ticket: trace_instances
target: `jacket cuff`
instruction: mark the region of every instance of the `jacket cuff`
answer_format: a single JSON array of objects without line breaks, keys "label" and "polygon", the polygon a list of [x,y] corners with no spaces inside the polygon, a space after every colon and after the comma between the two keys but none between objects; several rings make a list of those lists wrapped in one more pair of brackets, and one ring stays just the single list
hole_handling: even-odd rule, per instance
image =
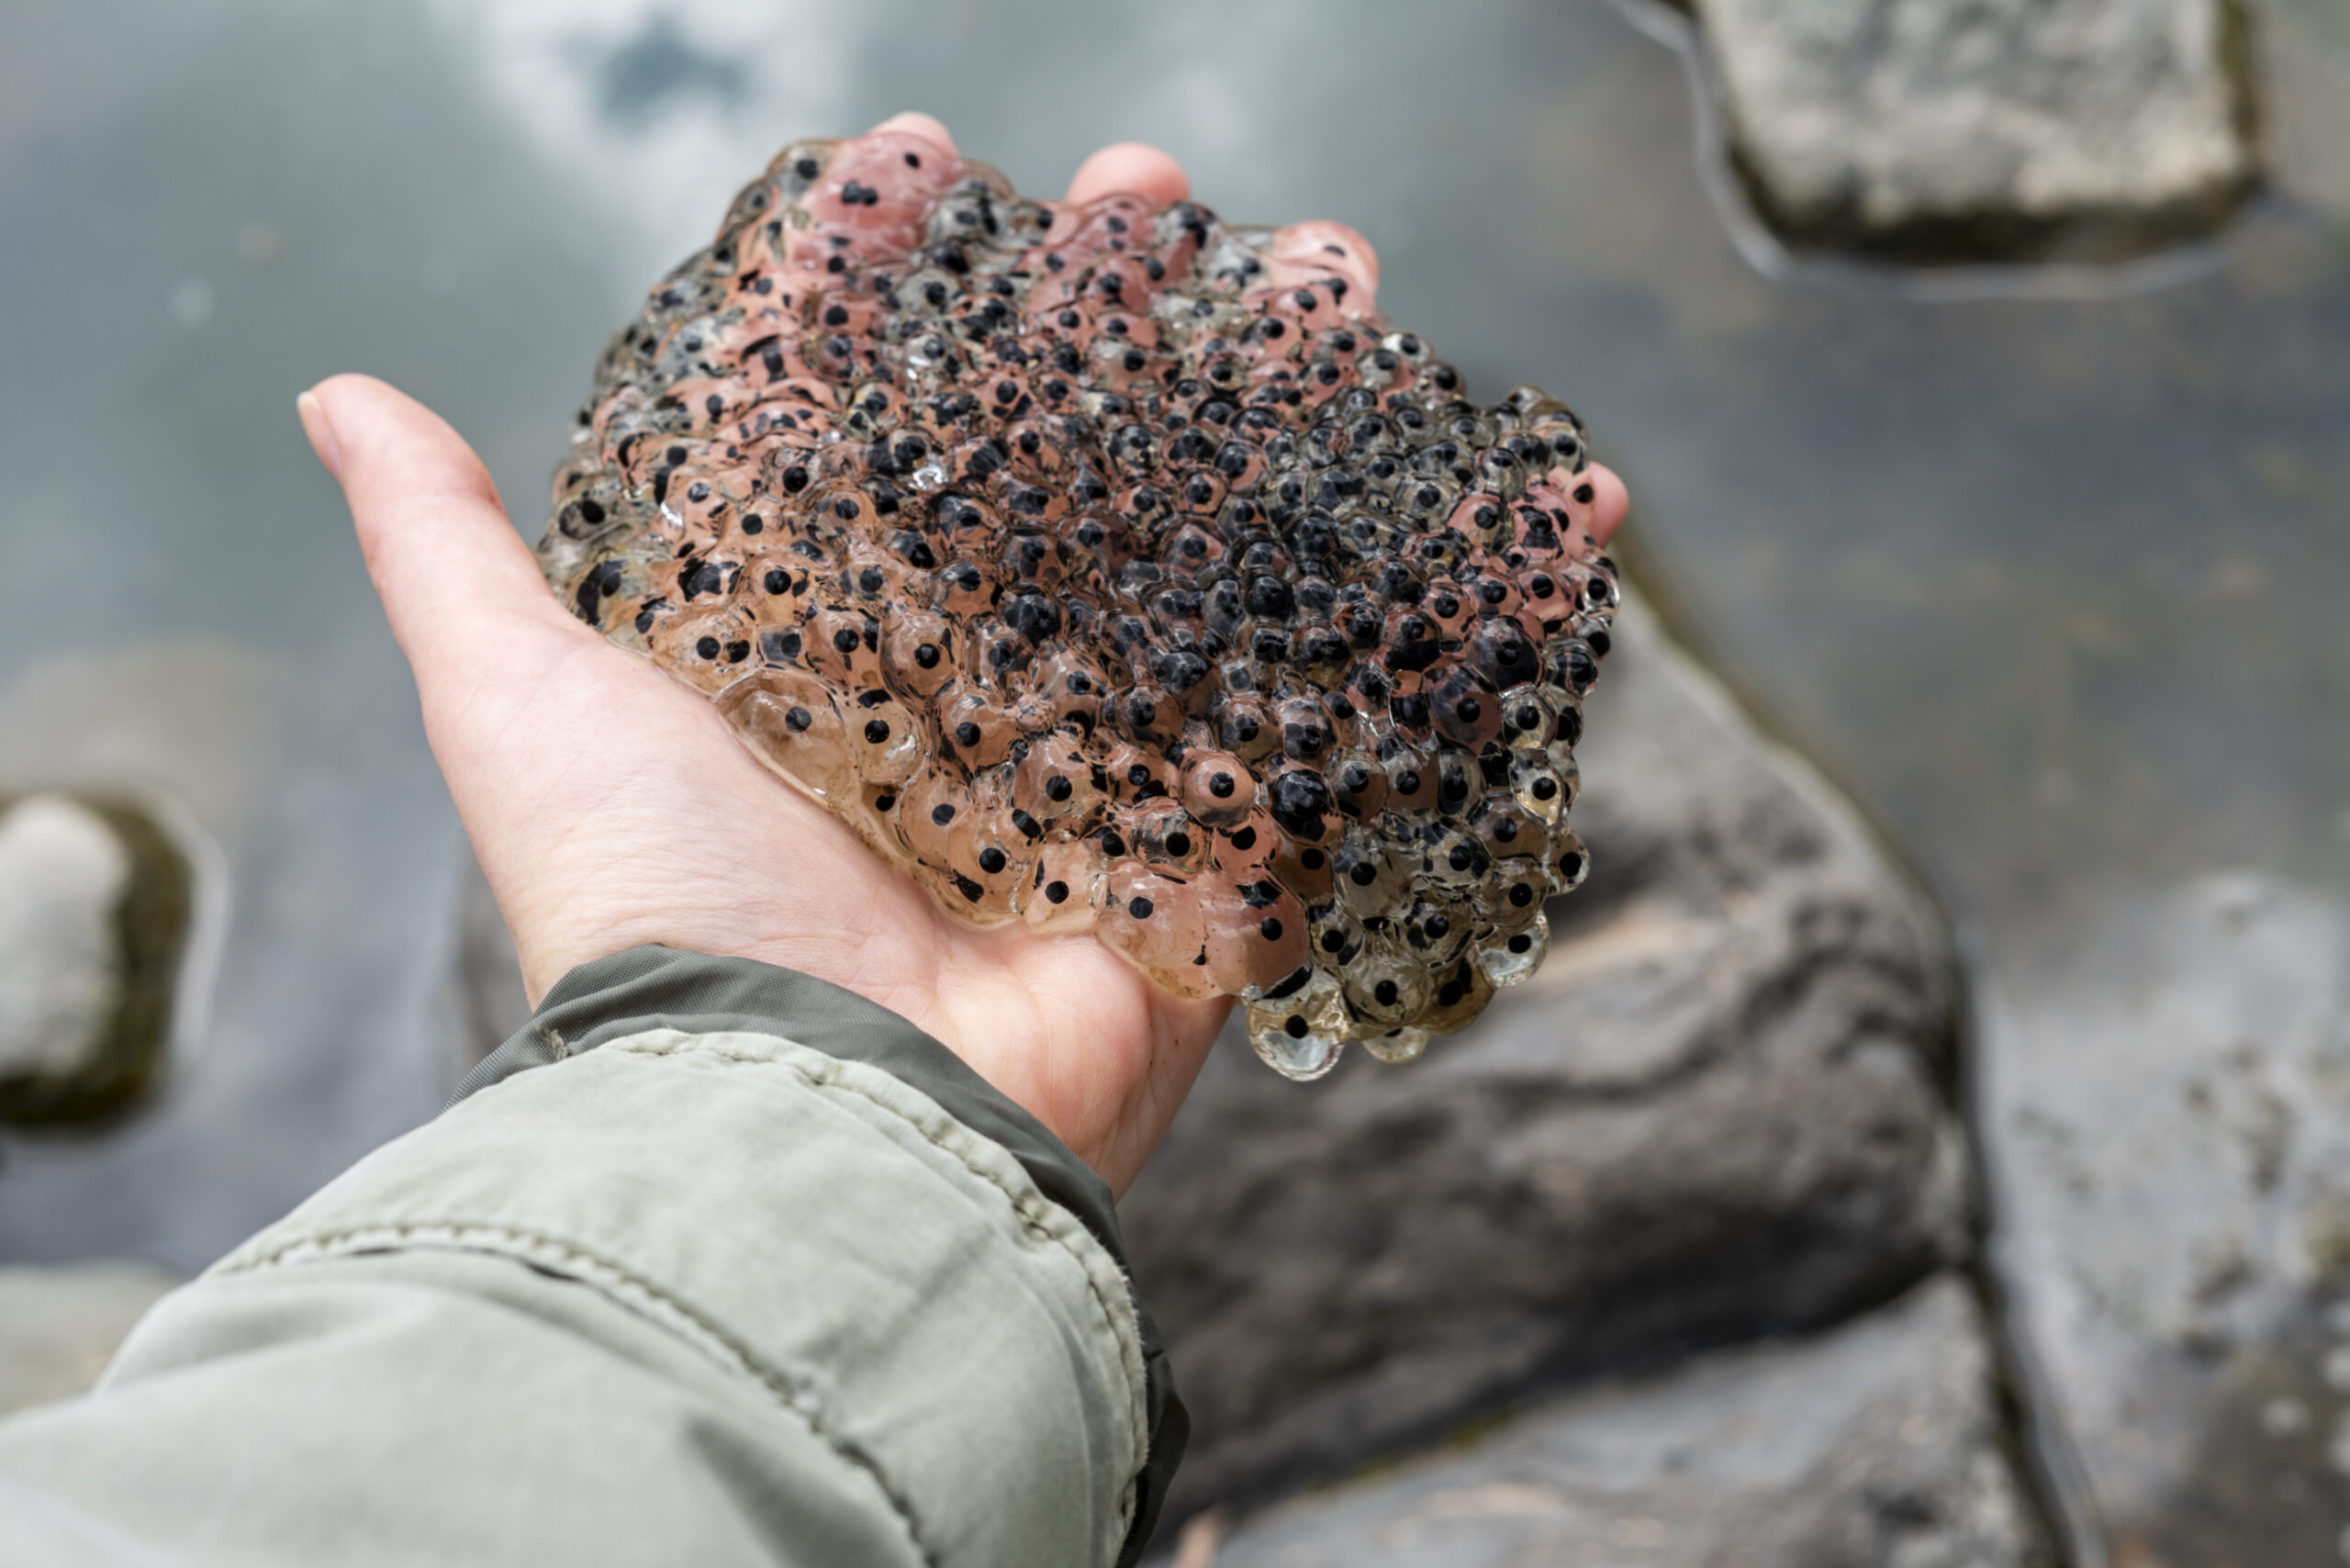
[{"label": "jacket cuff", "polygon": [[552,988],[531,1020],[475,1069],[451,1098],[451,1106],[515,1075],[657,1030],[688,1036],[749,1035],[778,1036],[833,1058],[876,1068],[925,1096],[957,1123],[1009,1153],[1046,1198],[1071,1215],[1113,1260],[1124,1277],[1139,1331],[1146,1388],[1147,1458],[1136,1477],[1133,1521],[1117,1559],[1118,1568],[1133,1568],[1145,1551],[1188,1438],[1190,1418],[1175,1389],[1163,1340],[1134,1286],[1113,1199],[1106,1183],[1039,1121],[998,1091],[940,1043],[900,1016],[850,991],[805,974],[742,958],[722,958],[647,945],[580,965]]}]

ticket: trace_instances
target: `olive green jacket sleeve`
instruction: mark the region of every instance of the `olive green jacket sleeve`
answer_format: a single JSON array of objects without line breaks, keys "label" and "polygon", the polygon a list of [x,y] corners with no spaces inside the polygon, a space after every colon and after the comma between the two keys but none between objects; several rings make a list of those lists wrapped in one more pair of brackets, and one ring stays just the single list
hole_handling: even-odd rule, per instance
[{"label": "olive green jacket sleeve", "polygon": [[834,986],[763,965],[642,947],[576,970],[436,1121],[377,1151],[149,1314],[93,1394],[0,1421],[0,1563],[465,1564],[1108,1565],[1138,1558],[1185,1432],[1154,1332],[1130,1290],[1107,1189],[1046,1130],[904,1021]]}]

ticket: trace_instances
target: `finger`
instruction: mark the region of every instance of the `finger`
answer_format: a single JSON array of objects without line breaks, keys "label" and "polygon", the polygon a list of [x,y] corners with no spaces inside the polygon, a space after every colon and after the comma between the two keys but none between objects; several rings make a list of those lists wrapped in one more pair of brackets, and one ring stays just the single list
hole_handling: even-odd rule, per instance
[{"label": "finger", "polygon": [[1628,487],[1618,475],[1603,465],[1593,464],[1588,469],[1585,476],[1595,492],[1593,504],[1592,535],[1596,543],[1604,547],[1620,529],[1628,512],[1629,500]]},{"label": "finger", "polygon": [[1374,250],[1360,234],[1343,224],[1326,220],[1315,220],[1288,225],[1277,232],[1272,249],[1275,274],[1286,284],[1290,279],[1335,274],[1347,279],[1350,286],[1349,308],[1369,308],[1379,281],[1379,267]]},{"label": "finger", "polygon": [[956,181],[960,165],[953,138],[941,122],[929,115],[911,110],[887,118],[864,134],[841,140],[827,158],[823,180],[801,197],[803,207],[828,231],[823,236],[794,229],[784,241],[789,259],[796,266],[811,266],[832,263],[831,245],[845,238],[856,247],[847,260],[871,260],[920,244],[923,222],[932,204]]},{"label": "finger", "polygon": [[[343,375],[322,383],[301,399],[305,425],[341,477],[369,571],[415,677],[427,738],[517,943],[529,988],[539,991],[572,964],[599,955],[565,945],[558,908],[587,875],[564,851],[583,829],[578,800],[584,791],[609,810],[624,790],[599,738],[624,733],[643,754],[698,769],[701,787],[723,792],[724,779],[758,772],[748,755],[729,744],[718,711],[574,617],[547,588],[531,551],[512,531],[486,468],[456,431],[424,407],[374,378]],[[673,807],[683,796],[655,769],[644,787]]]},{"label": "finger", "polygon": [[429,409],[374,377],[346,375],[323,381],[298,400],[307,433],[343,486],[366,564],[397,637],[424,686],[453,662],[481,656],[480,639],[505,632],[575,625],[549,594],[531,552],[512,529],[487,471],[462,438]]},{"label": "finger", "polygon": [[956,142],[942,122],[931,115],[917,111],[905,111],[892,116],[875,126],[868,135],[894,132],[910,135],[929,142],[950,159],[959,156]]},{"label": "finger", "polygon": [[1178,162],[1169,153],[1139,142],[1120,142],[1100,149],[1083,162],[1072,178],[1066,199],[1072,204],[1082,205],[1113,194],[1134,193],[1165,206],[1186,198],[1190,191],[1188,178]]},{"label": "finger", "polygon": [[1317,220],[1290,225],[1275,232],[1268,255],[1269,264],[1250,290],[1249,300],[1286,313],[1292,304],[1300,309],[1302,330],[1367,317],[1374,311],[1379,270],[1375,252],[1360,235],[1341,223]]}]

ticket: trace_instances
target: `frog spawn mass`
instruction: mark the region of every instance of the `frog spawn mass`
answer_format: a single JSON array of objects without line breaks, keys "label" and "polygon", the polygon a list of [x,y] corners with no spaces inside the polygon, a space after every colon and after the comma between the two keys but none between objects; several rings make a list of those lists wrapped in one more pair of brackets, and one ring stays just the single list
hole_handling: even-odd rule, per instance
[{"label": "frog spawn mass", "polygon": [[1596,543],[1582,423],[1530,386],[1488,407],[1469,402],[1458,373],[1371,309],[1361,241],[1337,225],[1235,230],[1200,206],[1116,195],[1080,207],[1021,199],[999,174],[904,134],[792,145],[737,198],[715,242],[668,276],[602,355],[539,552],[548,579],[578,616],[715,700],[755,756],[833,811],[967,923],[1094,935],[1176,994],[1239,996],[1259,1053],[1291,1077],[1319,1077],[1352,1038],[1385,1060],[1407,1059],[1535,969],[1548,944],[1543,902],[1583,879],[1586,851],[1569,828],[1582,697],[1596,676],[1617,593]]}]

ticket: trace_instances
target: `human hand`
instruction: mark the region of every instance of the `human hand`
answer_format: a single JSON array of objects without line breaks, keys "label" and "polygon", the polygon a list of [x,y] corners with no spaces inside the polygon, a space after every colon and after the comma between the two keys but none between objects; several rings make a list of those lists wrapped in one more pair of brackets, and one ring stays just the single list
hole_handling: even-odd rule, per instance
[{"label": "human hand", "polygon": [[[1120,1194],[1143,1166],[1190,1088],[1230,1002],[1174,998],[1090,936],[1038,937],[1015,925],[982,931],[961,925],[821,805],[778,781],[745,751],[714,705],[573,617],[547,588],[532,553],[509,524],[488,473],[458,434],[424,407],[368,376],[336,375],[301,397],[302,422],[319,457],[343,486],[372,578],[417,679],[428,738],[511,933],[532,1002],[574,966],[643,943],[759,959],[814,975],[863,995],[921,1026],[1058,1136]],[[1186,175],[1166,153],[1128,142],[1095,152],[1071,181],[1071,203],[1129,190],[1169,203],[1188,195]],[[1595,467],[1598,537],[1612,535],[1628,505],[1621,481]],[[924,115],[886,122],[955,151],[944,128]],[[1377,276],[1365,247],[1366,294]]]}]

